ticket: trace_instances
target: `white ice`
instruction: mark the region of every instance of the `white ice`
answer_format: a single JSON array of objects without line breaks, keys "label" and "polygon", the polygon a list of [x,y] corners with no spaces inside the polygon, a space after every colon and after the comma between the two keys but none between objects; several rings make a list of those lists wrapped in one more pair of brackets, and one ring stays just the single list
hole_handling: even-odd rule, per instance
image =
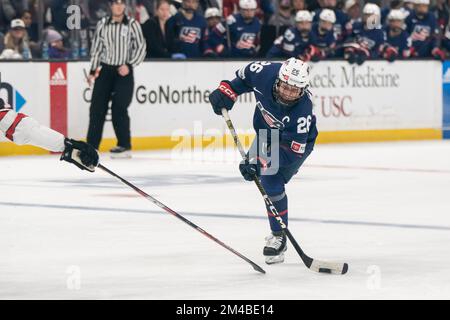
[{"label": "white ice", "polygon": [[358,144],[318,145],[301,171],[287,186],[291,231],[306,252],[313,257],[331,261],[349,262],[349,272],[344,276],[317,274],[305,268],[291,245],[288,250],[285,264],[266,266],[262,254],[264,238],[269,232],[263,203],[254,184],[243,181],[237,169],[237,155],[232,149],[223,157],[216,153],[217,162],[207,161],[208,155],[197,151],[192,159],[177,160],[170,152],[135,152],[132,160],[112,160],[103,154],[103,164],[259,264],[267,271],[266,275],[258,274],[246,263],[101,171],[91,174],[59,161],[57,156],[9,157],[0,160],[0,299],[308,299],[316,298],[345,299],[373,299],[450,298],[450,141],[445,141]]}]

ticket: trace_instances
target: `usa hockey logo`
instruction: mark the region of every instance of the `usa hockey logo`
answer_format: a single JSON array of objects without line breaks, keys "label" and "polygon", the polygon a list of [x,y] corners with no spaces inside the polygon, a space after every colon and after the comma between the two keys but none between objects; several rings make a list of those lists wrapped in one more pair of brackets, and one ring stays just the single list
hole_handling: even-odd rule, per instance
[{"label": "usa hockey logo", "polygon": [[362,47],[366,48],[371,49],[375,46],[375,41],[366,37],[362,37],[359,39],[359,43]]},{"label": "usa hockey logo", "polygon": [[263,117],[263,118],[270,128],[282,130],[286,127],[285,126],[283,122],[279,120],[275,117],[268,111],[265,109],[261,103],[262,102],[257,102],[257,106],[261,113]]},{"label": "usa hockey logo", "polygon": [[197,42],[201,37],[200,38],[201,33],[201,29],[200,28],[192,27],[184,27],[181,29],[180,36],[180,40],[187,43],[191,43],[192,44]]},{"label": "usa hockey logo", "polygon": [[255,47],[256,34],[254,33],[243,33],[240,38],[236,45],[236,48],[241,49],[251,49]]},{"label": "usa hockey logo", "polygon": [[424,41],[430,36],[431,32],[431,30],[429,26],[421,25],[416,25],[411,35],[411,39],[414,41]]}]

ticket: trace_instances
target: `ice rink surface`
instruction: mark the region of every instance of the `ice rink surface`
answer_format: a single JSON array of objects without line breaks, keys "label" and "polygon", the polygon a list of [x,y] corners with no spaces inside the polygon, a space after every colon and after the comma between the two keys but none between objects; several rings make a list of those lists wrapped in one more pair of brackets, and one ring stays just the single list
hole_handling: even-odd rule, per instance
[{"label": "ice rink surface", "polygon": [[[233,150],[221,155],[198,152],[192,155],[175,156],[169,152],[135,152],[132,160],[112,160],[103,154],[102,163],[262,266],[267,271],[266,275],[256,273],[249,265],[101,171],[90,174],[58,160],[58,156],[18,157],[0,158],[0,299],[323,299],[373,299],[450,298],[450,142],[446,141],[358,144],[318,145],[300,172],[288,185],[290,229],[307,254],[320,259],[349,263],[349,273],[343,276],[317,274],[305,268],[294,249],[289,245],[285,264],[266,266],[262,254],[265,237],[269,232],[263,201],[254,184],[243,181],[237,169],[237,155]],[[209,161],[213,155],[218,161]]]}]

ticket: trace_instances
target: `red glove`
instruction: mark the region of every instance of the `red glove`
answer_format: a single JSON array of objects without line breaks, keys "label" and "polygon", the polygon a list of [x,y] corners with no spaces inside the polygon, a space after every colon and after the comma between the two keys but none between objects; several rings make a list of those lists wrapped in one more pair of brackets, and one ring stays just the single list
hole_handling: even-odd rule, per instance
[{"label": "red glove", "polygon": [[431,53],[433,57],[434,58],[438,60],[444,61],[445,59],[445,55],[444,51],[437,47],[433,49]]},{"label": "red glove", "polygon": [[383,58],[389,61],[389,62],[393,62],[397,57],[398,59],[398,50],[395,48],[391,46],[386,46],[383,53]]}]

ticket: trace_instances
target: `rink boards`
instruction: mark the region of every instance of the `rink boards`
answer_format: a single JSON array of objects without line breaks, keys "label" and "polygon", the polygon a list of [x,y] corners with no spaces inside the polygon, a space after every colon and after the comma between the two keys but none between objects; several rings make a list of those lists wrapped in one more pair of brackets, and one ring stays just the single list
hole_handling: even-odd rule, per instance
[{"label": "rink boards", "polygon": [[[448,65],[435,61],[414,61],[390,63],[382,61],[367,62],[360,67],[339,61],[312,63],[311,88],[319,131],[319,143],[403,140],[441,139],[448,125],[450,102],[445,98],[447,90],[446,73]],[[207,148],[220,148],[232,145],[232,141],[226,134],[226,129],[222,119],[213,114],[207,97],[221,79],[231,79],[240,67],[245,66],[248,62],[189,62],[176,61],[172,62],[146,62],[135,69],[135,90],[130,110],[134,149]],[[40,62],[26,63],[2,62],[0,66],[2,77],[0,96],[9,101],[16,110],[31,115],[43,124],[75,139],[84,139],[88,126],[91,91],[85,80],[89,70],[89,62],[53,63]],[[253,136],[252,119],[255,101],[253,95],[247,94],[240,97],[231,114],[240,134],[248,144]],[[0,137],[0,155],[23,154],[37,154],[46,152],[30,147],[17,147]],[[103,150],[115,145],[114,133],[108,120],[104,133]]]}]

